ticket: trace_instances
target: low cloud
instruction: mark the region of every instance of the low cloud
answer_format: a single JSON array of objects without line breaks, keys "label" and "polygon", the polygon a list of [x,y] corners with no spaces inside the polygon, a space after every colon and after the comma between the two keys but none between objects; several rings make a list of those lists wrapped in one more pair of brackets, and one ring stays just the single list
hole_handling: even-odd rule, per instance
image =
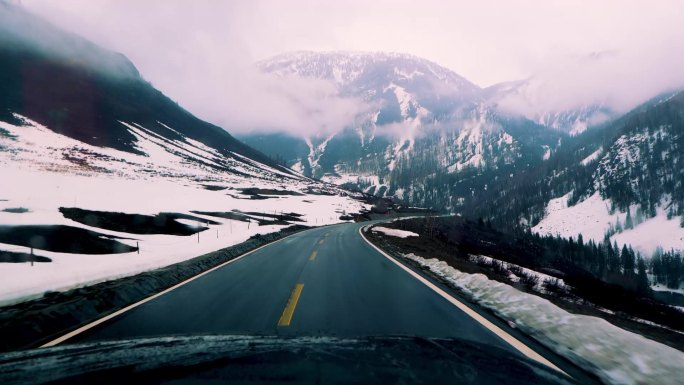
[{"label": "low cloud", "polygon": [[284,132],[294,136],[302,136],[327,135],[338,132],[352,124],[357,116],[368,113],[372,107],[360,98],[339,96],[335,83],[324,80],[291,76],[283,77],[262,73],[255,68],[249,67],[240,72],[239,78],[224,78],[208,87],[202,87],[196,91],[198,98],[210,96],[222,102],[195,103],[193,110],[201,116],[211,117],[218,124],[236,133],[261,133]]},{"label": "low cloud", "polygon": [[684,88],[684,49],[684,42],[672,40],[651,43],[647,46],[636,46],[618,51],[607,51],[584,55],[560,55],[541,61],[538,65],[535,75],[525,81],[518,93],[511,93],[499,101],[499,105],[507,110],[531,116],[544,112],[569,110],[593,105],[602,105],[619,113],[624,113],[660,93]]},{"label": "low cloud", "polygon": [[482,86],[532,76],[531,86],[518,95],[510,95],[500,104],[528,115],[543,111],[563,110],[600,103],[622,112],[663,91],[684,86],[684,36],[681,32],[682,7],[678,0],[665,0],[655,3],[645,0],[608,0],[600,2],[581,0],[573,2],[522,0],[503,2],[495,0],[453,1],[427,0],[418,7],[411,1],[325,1],[295,0],[284,2],[275,0],[233,1],[197,0],[22,0],[24,7],[109,49],[124,53],[138,68],[144,77],[191,112],[232,132],[283,131],[296,135],[335,132],[371,108],[363,100],[338,96],[332,84],[314,80],[274,78],[257,72],[253,62],[287,51],[302,50],[327,51],[336,50],[385,51],[406,52],[432,60],[451,69]]},{"label": "low cloud", "polygon": [[102,72],[115,77],[137,78],[139,75],[133,64],[121,54],[97,46],[88,40],[72,33],[66,32],[46,21],[28,12],[16,3],[0,0],[0,45],[1,49],[18,50],[26,50],[46,55],[62,62]]},{"label": "low cloud", "polygon": [[[138,68],[143,77],[195,115],[220,126],[233,134],[273,132],[284,132],[296,136],[326,135],[342,130],[358,116],[369,111],[370,106],[360,98],[339,96],[335,84],[324,80],[293,77],[281,78],[258,71],[248,43],[260,6],[202,0],[184,3],[164,0],[151,0],[143,2],[115,1],[46,0],[38,3],[28,0],[27,7],[61,26],[84,36],[105,47],[125,53]],[[30,35],[33,40],[47,42],[53,52],[63,52],[72,59],[89,55],[88,49],[77,51],[71,49],[73,42],[51,37],[50,28],[42,28],[37,32],[20,29],[22,23],[15,23],[17,33],[22,36]]]}]

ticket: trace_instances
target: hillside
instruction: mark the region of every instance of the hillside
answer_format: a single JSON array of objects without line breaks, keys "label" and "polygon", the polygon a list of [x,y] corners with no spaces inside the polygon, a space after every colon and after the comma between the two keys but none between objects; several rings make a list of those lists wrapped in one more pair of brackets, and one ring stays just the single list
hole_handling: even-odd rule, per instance
[{"label": "hillside", "polygon": [[275,232],[293,225],[311,226],[341,222],[353,214],[367,209],[363,195],[301,176],[233,138],[226,130],[198,119],[145,81],[127,58],[53,26],[8,3],[0,2],[0,31],[0,181],[0,276],[0,305],[37,297],[48,291],[64,290],[159,268],[239,243],[259,234]]},{"label": "hillside", "polygon": [[[429,61],[411,55],[388,53],[333,52],[325,53],[299,52],[281,55],[258,64],[262,71],[282,77],[302,77],[323,80],[335,85],[339,95],[360,98],[371,108],[370,112],[358,117],[340,132],[329,134],[313,133],[295,137],[277,133],[241,136],[244,141],[306,175],[380,196],[389,196],[412,205],[435,207],[449,211],[457,211],[465,198],[478,188],[519,169],[543,162],[555,150],[564,134],[537,124],[525,118],[501,112],[487,102],[488,93],[454,72]],[[467,183],[454,183],[463,180]]]}]

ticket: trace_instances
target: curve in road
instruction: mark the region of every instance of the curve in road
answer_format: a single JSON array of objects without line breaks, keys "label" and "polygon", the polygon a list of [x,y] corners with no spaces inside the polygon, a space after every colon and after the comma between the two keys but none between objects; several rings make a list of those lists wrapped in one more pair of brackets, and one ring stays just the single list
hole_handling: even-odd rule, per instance
[{"label": "curve in road", "polygon": [[470,340],[507,349],[514,354],[523,354],[557,370],[557,367],[502,330],[495,330],[457,300],[370,244],[360,235],[361,224],[347,223],[304,231],[268,245],[147,299],[45,345],[50,346],[66,341],[75,342],[128,339],[132,338],[177,335],[219,334],[358,337],[375,336],[411,336],[431,338],[456,338]]}]

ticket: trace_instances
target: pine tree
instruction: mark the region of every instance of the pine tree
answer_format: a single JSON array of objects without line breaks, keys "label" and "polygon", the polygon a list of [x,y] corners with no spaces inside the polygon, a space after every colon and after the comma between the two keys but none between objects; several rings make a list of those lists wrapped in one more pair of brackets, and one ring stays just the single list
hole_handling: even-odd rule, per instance
[{"label": "pine tree", "polygon": [[611,246],[610,242],[607,242],[607,269],[608,273],[620,273],[620,266],[619,249],[616,243]]},{"label": "pine tree", "polygon": [[628,208],[627,211],[627,215],[625,221],[624,228],[627,229],[632,229],[633,227],[633,221],[631,215],[631,209]]},{"label": "pine tree", "polygon": [[606,253],[604,252],[604,248],[599,245],[594,245],[594,252],[595,258],[594,258],[596,265],[596,274],[599,279],[605,279],[607,262],[606,257]]},{"label": "pine tree", "polygon": [[634,257],[625,244],[622,249],[620,257],[622,268],[623,274],[628,276],[634,274]]},{"label": "pine tree", "polygon": [[672,288],[679,289],[682,281],[683,280],[684,268],[683,262],[681,256],[678,254],[673,252],[673,257],[672,255],[671,261],[672,261],[669,273],[670,278],[669,279],[668,286]]},{"label": "pine tree", "polygon": [[644,294],[648,294],[650,291],[650,285],[646,271],[646,264],[643,258],[640,255],[637,260],[637,289],[639,293]]}]

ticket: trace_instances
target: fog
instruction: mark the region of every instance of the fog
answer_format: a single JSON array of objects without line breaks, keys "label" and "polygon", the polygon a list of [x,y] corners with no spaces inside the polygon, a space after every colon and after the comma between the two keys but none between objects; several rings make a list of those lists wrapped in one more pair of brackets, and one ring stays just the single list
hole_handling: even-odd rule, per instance
[{"label": "fog", "polygon": [[131,63],[121,54],[97,46],[86,39],[72,33],[66,32],[46,21],[39,18],[19,7],[15,7],[8,3],[0,1],[0,46],[4,49],[18,49],[22,50],[29,49],[34,52],[38,52],[58,60],[100,71],[111,76],[131,78],[137,78],[139,74]]},{"label": "fog", "polygon": [[280,53],[297,50],[347,50],[407,52],[439,63],[483,87],[505,81],[532,79],[524,94],[508,97],[500,103],[507,108],[524,114],[570,108],[600,102],[622,112],[662,91],[684,86],[684,34],[679,26],[684,15],[679,1],[550,1],[546,0],[486,1],[324,1],[104,0],[23,0],[22,6],[62,27],[129,57],[148,81],[192,112],[235,133],[262,131],[280,131],[305,135],[334,132],[353,122],[354,117],[373,108],[359,99],[339,97],[333,84],[323,81],[275,78],[258,72],[253,63]]},{"label": "fog", "polygon": [[607,51],[578,56],[564,55],[549,61],[546,65],[538,69],[531,78],[527,79],[527,85],[521,94],[508,96],[499,102],[501,106],[511,111],[525,114],[530,116],[543,111],[560,111],[595,104],[601,104],[621,113],[626,112],[649,99],[661,93],[683,88],[684,82],[684,42],[666,37],[659,41],[654,41],[650,46],[632,47],[618,51]]}]

